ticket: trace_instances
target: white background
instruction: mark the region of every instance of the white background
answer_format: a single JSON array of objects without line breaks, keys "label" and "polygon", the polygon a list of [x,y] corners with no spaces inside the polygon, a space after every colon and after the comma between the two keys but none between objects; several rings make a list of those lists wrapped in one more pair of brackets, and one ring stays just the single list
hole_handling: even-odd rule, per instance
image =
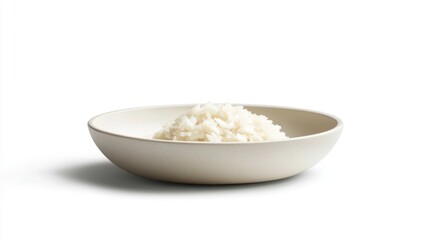
[{"label": "white background", "polygon": [[[0,173],[0,239],[328,239],[429,239],[428,103],[429,57],[429,5],[427,1],[388,1],[374,0],[352,1],[187,1],[39,0],[5,0],[2,4],[1,152]],[[221,187],[176,185],[149,181],[129,175],[111,165],[94,145],[87,131],[86,122],[93,115],[117,109],[151,105],[187,103],[204,103],[209,101],[266,104],[299,107],[323,111],[339,116],[345,123],[343,135],[331,153],[315,167],[294,178],[271,183]]]}]

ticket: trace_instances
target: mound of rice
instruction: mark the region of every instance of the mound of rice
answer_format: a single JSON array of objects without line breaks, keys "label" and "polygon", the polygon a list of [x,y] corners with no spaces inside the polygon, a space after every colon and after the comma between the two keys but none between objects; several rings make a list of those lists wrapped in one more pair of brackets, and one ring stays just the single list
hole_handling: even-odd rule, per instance
[{"label": "mound of rice", "polygon": [[285,133],[280,131],[281,127],[275,124],[265,116],[254,114],[240,106],[233,106],[229,104],[213,104],[209,103],[204,105],[198,105],[194,107],[187,113],[179,117],[173,121],[165,125],[154,135],[154,139],[185,141],[227,142],[253,142],[286,139],[288,138]]}]

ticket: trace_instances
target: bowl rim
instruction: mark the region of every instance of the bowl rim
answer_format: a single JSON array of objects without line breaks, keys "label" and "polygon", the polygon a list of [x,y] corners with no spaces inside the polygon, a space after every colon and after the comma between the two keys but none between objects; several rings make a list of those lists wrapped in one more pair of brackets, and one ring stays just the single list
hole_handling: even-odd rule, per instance
[{"label": "bowl rim", "polygon": [[252,104],[239,104],[231,103],[231,105],[238,106],[236,105],[247,107],[257,107],[268,108],[287,109],[301,111],[319,114],[330,118],[336,121],[337,125],[329,130],[314,134],[307,135],[296,137],[284,139],[266,141],[254,142],[213,142],[191,141],[183,141],[165,140],[140,137],[134,137],[116,133],[110,132],[99,128],[94,125],[94,120],[102,116],[117,113],[137,110],[144,109],[148,109],[178,107],[187,107],[191,108],[195,106],[199,104],[182,104],[162,105],[158,105],[138,107],[129,108],[111,111],[96,115],[90,119],[87,123],[88,127],[93,130],[102,133],[114,136],[142,141],[151,142],[155,142],[167,144],[194,144],[198,145],[202,144],[215,145],[227,145],[258,144],[262,144],[294,141],[316,137],[325,135],[342,130],[344,125],[341,119],[333,115],[318,111],[311,110],[302,108],[290,107],[274,105]]}]

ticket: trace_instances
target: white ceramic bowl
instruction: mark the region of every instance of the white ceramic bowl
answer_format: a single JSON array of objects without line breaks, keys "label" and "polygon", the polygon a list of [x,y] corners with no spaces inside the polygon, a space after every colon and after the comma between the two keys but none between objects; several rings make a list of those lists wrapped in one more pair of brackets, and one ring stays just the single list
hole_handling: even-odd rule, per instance
[{"label": "white ceramic bowl", "polygon": [[291,139],[274,141],[246,143],[223,143],[191,142],[156,140],[152,139],[152,135],[165,123],[188,111],[194,105],[166,106],[149,107],[121,110],[107,113],[94,117],[88,123],[90,133],[96,145],[107,158],[119,167],[131,173],[148,178],[173,182],[200,184],[232,184],[270,181],[289,177],[300,173],[314,165],[326,156],[335,144],[341,133],[343,125],[339,119],[330,115],[306,110],[283,107],[244,105],[251,112],[265,115],[281,127]]}]

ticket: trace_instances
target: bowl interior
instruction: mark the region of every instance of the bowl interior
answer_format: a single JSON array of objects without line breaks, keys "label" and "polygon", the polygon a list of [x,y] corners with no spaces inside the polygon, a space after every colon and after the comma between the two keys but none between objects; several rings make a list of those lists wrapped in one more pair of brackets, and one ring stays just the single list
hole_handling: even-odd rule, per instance
[{"label": "bowl interior", "polygon": [[[191,109],[191,105],[187,106],[158,107],[148,108],[141,108],[117,111],[100,115],[90,120],[90,125],[99,130],[115,134],[138,138],[152,138],[153,134],[164,124],[171,121]],[[262,114],[266,116],[276,124],[281,126],[283,131],[290,137],[297,137],[315,134],[327,131],[336,127],[338,122],[335,118],[319,113],[302,110],[277,107],[255,106],[245,106],[245,108],[254,113],[258,114]]]}]

